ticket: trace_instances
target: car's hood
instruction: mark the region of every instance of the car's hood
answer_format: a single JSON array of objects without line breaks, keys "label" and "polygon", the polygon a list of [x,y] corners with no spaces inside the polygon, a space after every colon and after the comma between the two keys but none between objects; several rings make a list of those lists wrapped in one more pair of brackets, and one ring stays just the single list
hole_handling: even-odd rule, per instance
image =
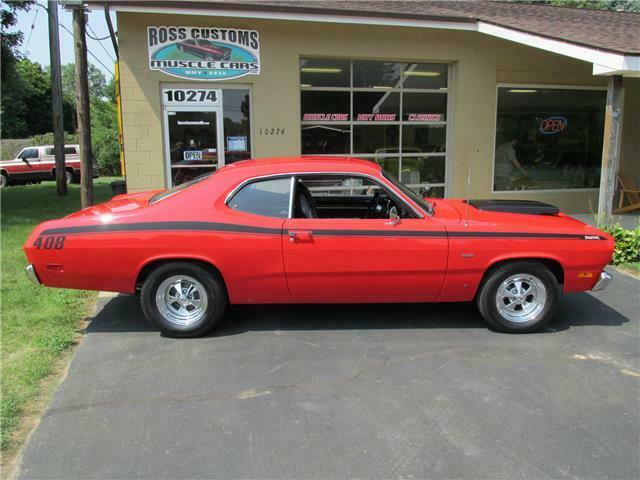
[{"label": "car's hood", "polygon": [[474,225],[481,225],[487,228],[508,229],[515,231],[564,231],[568,233],[602,235],[601,231],[565,214],[559,213],[554,215],[501,212],[480,210],[460,199],[449,199],[437,201],[455,208],[460,216],[460,222],[467,222]]}]

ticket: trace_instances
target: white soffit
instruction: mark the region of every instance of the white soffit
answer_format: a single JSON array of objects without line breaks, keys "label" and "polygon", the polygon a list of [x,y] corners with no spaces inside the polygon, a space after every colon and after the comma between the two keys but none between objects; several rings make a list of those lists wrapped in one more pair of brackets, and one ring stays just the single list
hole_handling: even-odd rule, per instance
[{"label": "white soffit", "polygon": [[[594,75],[619,75],[640,77],[640,56],[626,55],[600,50],[594,47],[579,45],[561,40],[549,38],[481,21],[474,23],[430,20],[382,18],[365,16],[337,15],[329,15],[306,13],[274,12],[246,10],[228,10],[181,8],[166,8],[155,6],[150,2],[148,6],[121,5],[115,2],[109,4],[110,9],[120,12],[129,12],[163,14],[174,14],[200,16],[233,17],[276,20],[303,21],[325,23],[372,25],[474,31],[517,43],[592,63]],[[89,8],[95,10],[104,8],[104,2],[87,2]]]}]

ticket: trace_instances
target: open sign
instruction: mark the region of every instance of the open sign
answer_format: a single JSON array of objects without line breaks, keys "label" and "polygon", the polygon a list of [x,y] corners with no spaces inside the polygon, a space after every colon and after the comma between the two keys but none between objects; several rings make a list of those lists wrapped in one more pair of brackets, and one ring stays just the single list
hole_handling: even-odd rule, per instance
[{"label": "open sign", "polygon": [[568,121],[565,117],[559,116],[553,116],[541,120],[538,128],[540,132],[545,135],[549,135],[559,133],[563,131],[567,127]]},{"label": "open sign", "polygon": [[202,151],[196,150],[192,151],[184,151],[183,153],[183,157],[185,161],[198,161],[202,160]]}]

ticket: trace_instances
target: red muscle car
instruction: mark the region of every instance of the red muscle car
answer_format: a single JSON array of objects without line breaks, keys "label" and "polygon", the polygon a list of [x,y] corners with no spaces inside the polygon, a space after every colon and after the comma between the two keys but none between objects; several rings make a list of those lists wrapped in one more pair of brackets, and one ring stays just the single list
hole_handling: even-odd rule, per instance
[{"label": "red muscle car", "polygon": [[218,60],[228,61],[231,56],[231,49],[228,47],[217,45],[207,40],[200,39],[192,40],[183,41],[177,44],[177,48],[182,51],[186,52],[206,60]]},{"label": "red muscle car", "polygon": [[551,316],[561,293],[604,289],[611,278],[603,269],[611,259],[614,243],[612,236],[558,212],[555,207],[539,202],[516,201],[423,199],[371,162],[349,158],[307,157],[238,162],[170,190],[123,195],[58,220],[41,223],[30,235],[24,247],[29,263],[27,273],[35,282],[52,287],[139,293],[146,317],[171,336],[195,336],[209,331],[221,318],[228,304],[423,302],[475,302],[486,321],[498,331],[529,332],[541,327]]}]

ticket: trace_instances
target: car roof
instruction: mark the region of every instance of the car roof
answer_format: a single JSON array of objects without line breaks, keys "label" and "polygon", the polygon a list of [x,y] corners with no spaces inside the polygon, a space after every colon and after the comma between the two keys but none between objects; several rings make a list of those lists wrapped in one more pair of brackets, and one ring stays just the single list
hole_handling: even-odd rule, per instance
[{"label": "car roof", "polygon": [[220,170],[220,174],[224,171],[241,173],[248,176],[284,173],[309,172],[317,172],[321,173],[332,172],[336,172],[372,174],[378,174],[381,169],[379,165],[371,161],[350,157],[318,156],[294,156],[290,157],[282,157],[246,160],[233,163]]}]

